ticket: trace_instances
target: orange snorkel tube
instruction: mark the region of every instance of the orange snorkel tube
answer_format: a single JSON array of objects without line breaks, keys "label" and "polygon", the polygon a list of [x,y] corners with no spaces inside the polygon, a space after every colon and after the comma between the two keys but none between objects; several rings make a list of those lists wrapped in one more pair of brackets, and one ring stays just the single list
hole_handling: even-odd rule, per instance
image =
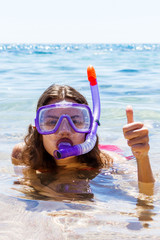
[{"label": "orange snorkel tube", "polygon": [[91,132],[87,134],[85,142],[77,145],[64,147],[63,143],[59,145],[58,150],[55,150],[53,154],[56,159],[61,159],[72,156],[76,156],[88,153],[89,152],[93,149],[96,143],[97,137],[96,135],[97,131],[97,127],[101,124],[99,123],[100,115],[100,100],[98,86],[97,82],[96,73],[94,67],[90,65],[87,69],[88,81],[89,79],[92,96],[93,106],[93,123],[92,127]]}]

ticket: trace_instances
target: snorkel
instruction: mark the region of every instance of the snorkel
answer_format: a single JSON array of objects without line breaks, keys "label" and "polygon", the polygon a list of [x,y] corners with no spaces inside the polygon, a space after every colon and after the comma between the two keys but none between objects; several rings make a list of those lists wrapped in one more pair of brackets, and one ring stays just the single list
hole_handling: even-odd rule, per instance
[{"label": "snorkel", "polygon": [[91,131],[87,134],[86,139],[84,143],[72,146],[69,144],[68,144],[61,142],[58,146],[58,150],[55,150],[53,154],[56,159],[61,159],[72,156],[76,156],[88,153],[89,152],[93,149],[96,143],[97,138],[96,134],[98,125],[100,125],[99,121],[100,117],[100,100],[98,86],[96,77],[96,73],[94,67],[90,65],[87,69],[88,81],[89,79],[92,96],[93,108],[93,123]]}]

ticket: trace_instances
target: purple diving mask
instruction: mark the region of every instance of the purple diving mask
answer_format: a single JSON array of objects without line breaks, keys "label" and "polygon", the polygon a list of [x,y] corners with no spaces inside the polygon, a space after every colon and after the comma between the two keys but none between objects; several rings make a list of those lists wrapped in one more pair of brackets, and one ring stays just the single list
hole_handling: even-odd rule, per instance
[{"label": "purple diving mask", "polygon": [[47,105],[43,106],[38,109],[35,121],[35,123],[37,130],[40,134],[45,135],[56,133],[60,126],[64,118],[68,120],[68,122],[74,131],[80,133],[88,133],[90,132],[92,127],[93,119],[92,113],[88,105],[73,103],[63,101],[62,103],[59,103]]}]

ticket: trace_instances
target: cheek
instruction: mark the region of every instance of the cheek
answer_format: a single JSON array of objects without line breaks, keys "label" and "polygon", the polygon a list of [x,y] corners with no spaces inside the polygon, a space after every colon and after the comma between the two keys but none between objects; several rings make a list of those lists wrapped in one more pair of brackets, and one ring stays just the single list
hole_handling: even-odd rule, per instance
[{"label": "cheek", "polygon": [[84,142],[85,140],[85,134],[79,133],[78,132],[75,138],[75,144],[79,144]]},{"label": "cheek", "polygon": [[43,144],[45,149],[49,154],[53,156],[53,151],[55,150],[56,146],[56,140],[54,136],[52,135],[44,135],[42,136]]}]

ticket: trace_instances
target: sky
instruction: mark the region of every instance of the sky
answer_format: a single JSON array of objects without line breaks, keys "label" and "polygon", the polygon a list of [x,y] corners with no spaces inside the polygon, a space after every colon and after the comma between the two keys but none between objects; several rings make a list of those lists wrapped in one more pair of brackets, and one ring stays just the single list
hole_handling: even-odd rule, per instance
[{"label": "sky", "polygon": [[160,0],[78,0],[0,0],[0,43],[160,43]]}]

